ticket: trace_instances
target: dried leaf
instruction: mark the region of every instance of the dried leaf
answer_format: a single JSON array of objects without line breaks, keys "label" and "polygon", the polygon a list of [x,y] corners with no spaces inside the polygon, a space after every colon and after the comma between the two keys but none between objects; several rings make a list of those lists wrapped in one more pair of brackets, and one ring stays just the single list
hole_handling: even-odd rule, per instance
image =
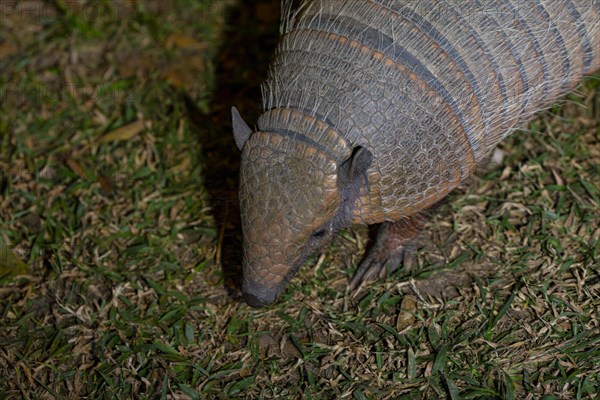
[{"label": "dried leaf", "polygon": [[86,168],[81,162],[76,159],[70,158],[65,161],[65,164],[77,175],[81,178],[83,179],[87,179],[88,178],[86,174]]},{"label": "dried leaf", "polygon": [[20,275],[28,273],[29,267],[15,255],[13,251],[6,245],[0,241],[0,277],[9,276],[13,276]]},{"label": "dried leaf", "polygon": [[112,194],[114,191],[114,186],[112,181],[107,177],[101,174],[98,174],[97,178],[97,182],[99,183],[102,190],[104,192],[107,194]]},{"label": "dried leaf", "polygon": [[396,331],[400,332],[414,324],[416,320],[415,315],[417,311],[417,304],[415,300],[412,296],[407,295],[403,297],[400,307],[400,311],[398,314],[396,324]]},{"label": "dried leaf", "polygon": [[205,42],[201,42],[191,36],[181,33],[173,33],[167,38],[165,43],[168,48],[176,47],[184,49],[199,50],[205,50],[208,48],[208,44]]},{"label": "dried leaf", "polygon": [[123,141],[128,140],[140,133],[144,129],[143,121],[138,120],[134,122],[127,125],[122,126],[106,134],[100,138],[99,143],[105,143],[115,141]]}]

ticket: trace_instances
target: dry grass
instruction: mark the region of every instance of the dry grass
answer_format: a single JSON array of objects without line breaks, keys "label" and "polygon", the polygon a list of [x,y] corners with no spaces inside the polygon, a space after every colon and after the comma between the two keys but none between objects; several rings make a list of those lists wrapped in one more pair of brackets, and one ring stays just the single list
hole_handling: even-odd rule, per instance
[{"label": "dry grass", "polygon": [[223,2],[181,0],[170,2],[135,1],[57,2],[3,0],[0,22],[0,362],[0,398],[267,398],[442,399],[594,399],[600,390],[600,83],[591,78],[573,95],[532,122],[529,133],[517,133],[501,145],[507,156],[501,168],[481,175],[450,198],[429,223],[418,256],[418,268],[372,284],[356,293],[346,293],[346,285],[367,244],[364,226],[341,233],[323,253],[312,257],[275,306],[253,311],[239,300],[239,226],[235,193],[238,155],[231,137],[227,114],[234,103],[251,119],[258,111],[258,85],[264,73],[277,28],[276,6],[270,0],[233,8],[237,12],[228,17]]}]

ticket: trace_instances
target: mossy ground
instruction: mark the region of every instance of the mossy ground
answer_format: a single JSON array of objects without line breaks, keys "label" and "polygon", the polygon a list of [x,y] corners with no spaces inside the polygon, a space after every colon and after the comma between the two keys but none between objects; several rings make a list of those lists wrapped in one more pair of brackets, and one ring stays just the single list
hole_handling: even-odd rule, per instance
[{"label": "mossy ground", "polygon": [[421,239],[417,268],[371,284],[356,293],[346,293],[346,285],[367,244],[365,227],[342,232],[326,250],[310,259],[276,304],[260,311],[248,308],[239,298],[241,236],[236,196],[238,152],[231,137],[228,108],[235,103],[250,122],[259,114],[259,86],[278,35],[278,1],[237,4],[232,1],[1,1],[0,31],[0,398],[311,398],[594,399],[600,394],[600,89],[598,78],[589,78],[578,91],[530,123],[528,132],[514,134],[501,145],[507,156],[499,169],[480,175],[452,196],[433,217]]}]

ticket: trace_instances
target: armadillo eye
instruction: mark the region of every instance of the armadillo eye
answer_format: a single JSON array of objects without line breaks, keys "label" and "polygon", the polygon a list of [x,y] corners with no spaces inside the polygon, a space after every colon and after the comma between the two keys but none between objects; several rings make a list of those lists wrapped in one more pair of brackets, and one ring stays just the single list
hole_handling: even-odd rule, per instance
[{"label": "armadillo eye", "polygon": [[326,231],[325,229],[320,229],[312,234],[312,238],[317,239],[323,237],[325,235]]}]

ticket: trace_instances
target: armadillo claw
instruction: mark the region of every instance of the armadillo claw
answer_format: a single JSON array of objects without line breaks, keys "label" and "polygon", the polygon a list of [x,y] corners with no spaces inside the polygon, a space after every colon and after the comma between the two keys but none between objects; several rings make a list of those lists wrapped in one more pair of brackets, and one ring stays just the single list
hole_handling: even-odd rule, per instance
[{"label": "armadillo claw", "polygon": [[417,214],[406,219],[394,222],[386,222],[381,225],[375,243],[367,255],[360,264],[349,285],[350,290],[355,290],[361,283],[378,278],[382,278],[392,273],[398,269],[402,263],[405,269],[411,269],[414,262],[414,256],[417,244],[416,239],[423,228],[426,220],[424,214]]},{"label": "armadillo claw", "polygon": [[359,287],[362,283],[387,277],[399,269],[401,266],[408,270],[412,268],[414,261],[414,256],[416,248],[416,241],[412,241],[400,247],[393,252],[386,252],[379,248],[372,248],[368,255],[362,260],[353,277],[349,285],[349,289],[353,291]]}]

